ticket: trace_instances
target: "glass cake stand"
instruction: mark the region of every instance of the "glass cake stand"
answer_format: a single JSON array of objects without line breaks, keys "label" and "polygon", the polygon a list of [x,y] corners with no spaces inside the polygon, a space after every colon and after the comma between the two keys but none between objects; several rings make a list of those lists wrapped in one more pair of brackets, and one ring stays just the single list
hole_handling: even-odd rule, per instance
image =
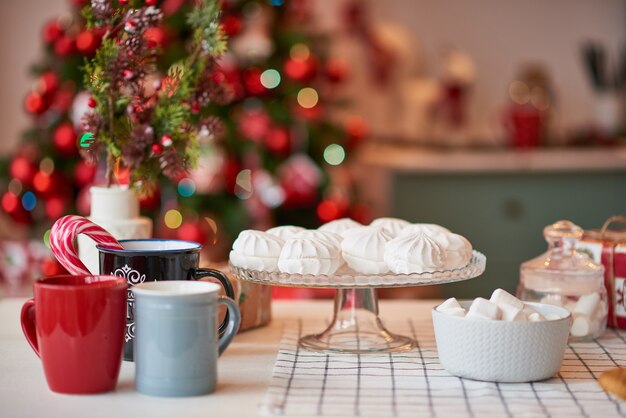
[{"label": "glass cake stand", "polygon": [[379,317],[377,288],[421,286],[450,283],[476,278],[484,272],[486,264],[486,256],[474,250],[471,262],[463,268],[448,270],[409,274],[364,275],[345,267],[333,275],[302,275],[251,270],[229,264],[231,271],[238,279],[264,285],[315,288],[336,288],[333,319],[328,327],[321,333],[303,336],[298,342],[301,347],[309,350],[351,353],[357,354],[406,351],[416,347],[415,341],[408,337],[391,333],[383,325]]}]

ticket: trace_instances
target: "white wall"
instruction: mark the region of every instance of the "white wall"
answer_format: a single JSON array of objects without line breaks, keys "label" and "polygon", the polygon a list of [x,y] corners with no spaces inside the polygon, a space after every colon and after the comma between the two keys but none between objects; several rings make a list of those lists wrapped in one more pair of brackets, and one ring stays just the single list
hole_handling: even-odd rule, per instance
[{"label": "white wall", "polygon": [[0,136],[0,152],[5,153],[19,140],[22,129],[28,126],[29,120],[28,116],[23,109],[23,100],[33,82],[29,68],[42,57],[43,43],[41,34],[43,25],[48,19],[57,17],[70,10],[71,5],[69,0],[0,0]]}]

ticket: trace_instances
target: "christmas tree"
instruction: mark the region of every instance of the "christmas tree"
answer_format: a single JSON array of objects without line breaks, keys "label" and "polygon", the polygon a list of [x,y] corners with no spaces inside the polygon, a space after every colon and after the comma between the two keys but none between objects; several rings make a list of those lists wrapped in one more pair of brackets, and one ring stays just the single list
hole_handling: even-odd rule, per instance
[{"label": "christmas tree", "polygon": [[[325,52],[326,41],[307,30],[311,17],[305,1],[222,1],[219,28],[228,38],[228,52],[209,66],[203,83],[189,101],[178,104],[192,114],[197,124],[198,165],[187,174],[185,170],[167,171],[166,150],[172,138],[164,137],[153,138],[154,127],[126,132],[124,139],[126,146],[117,150],[116,175],[123,177],[124,167],[133,173],[133,160],[158,154],[152,175],[153,186],[142,191],[142,211],[156,219],[156,235],[229,246],[236,233],[245,228],[291,223],[311,226],[344,216],[365,220],[367,214],[362,205],[356,204],[352,188],[332,188],[328,169],[342,164],[367,131],[362,121],[356,117],[341,125],[331,122],[329,115],[341,98],[333,96],[333,86],[348,76],[349,70],[345,63],[327,59]],[[146,29],[140,41],[160,51],[146,77],[152,77],[154,89],[167,89],[172,77],[167,70],[189,54],[194,41],[194,27],[188,16],[197,4],[181,0],[92,0],[90,4],[77,0],[72,3],[72,13],[51,21],[44,28],[45,58],[34,67],[35,82],[23,105],[34,121],[15,152],[1,167],[3,188],[2,209],[16,222],[27,225],[40,237],[55,219],[67,213],[88,214],[88,189],[91,184],[104,182],[107,176],[106,164],[93,164],[87,151],[87,159],[80,158],[81,143],[89,145],[96,122],[84,117],[92,105],[98,107],[98,100],[89,93],[83,74],[95,71],[86,64],[103,44],[108,28],[89,24],[80,11],[84,6],[107,13],[153,5],[161,10],[163,15],[158,24]],[[117,70],[116,77],[131,78],[137,76],[130,67]]]}]

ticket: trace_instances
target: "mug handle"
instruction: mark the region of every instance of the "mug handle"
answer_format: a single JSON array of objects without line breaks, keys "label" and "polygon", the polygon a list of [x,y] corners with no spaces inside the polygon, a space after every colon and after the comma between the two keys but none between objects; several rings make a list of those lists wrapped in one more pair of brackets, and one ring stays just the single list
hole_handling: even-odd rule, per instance
[{"label": "mug handle", "polygon": [[[193,280],[197,280],[206,277],[211,277],[217,279],[223,287],[225,291],[226,296],[234,300],[235,296],[234,289],[228,277],[222,272],[218,270],[205,268],[199,268],[192,271]],[[229,310],[227,310],[226,314],[222,322],[219,327],[219,331],[220,335],[223,335],[228,325],[229,321]]]},{"label": "mug handle", "polygon": [[21,327],[24,334],[28,342],[32,348],[35,352],[37,356],[40,356],[36,331],[35,318],[35,307],[34,300],[30,299],[24,303],[21,312]]},{"label": "mug handle", "polygon": [[231,342],[240,327],[241,319],[240,311],[236,303],[233,299],[222,296],[218,296],[218,304],[222,304],[226,305],[227,309],[226,321],[228,321],[225,331],[219,338],[218,349],[218,356],[221,355]]}]

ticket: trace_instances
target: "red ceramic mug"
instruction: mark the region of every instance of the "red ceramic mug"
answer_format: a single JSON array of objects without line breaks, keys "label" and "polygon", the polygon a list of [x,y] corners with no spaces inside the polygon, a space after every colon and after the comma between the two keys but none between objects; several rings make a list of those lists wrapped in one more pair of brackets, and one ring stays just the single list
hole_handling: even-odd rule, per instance
[{"label": "red ceramic mug", "polygon": [[127,279],[114,276],[71,276],[56,276],[36,281],[34,285],[34,299],[29,300],[23,305],[21,313],[21,324],[24,335],[35,352],[41,359],[48,384],[51,390],[55,392],[72,394],[86,394],[106,392],[114,389],[118,378],[122,357],[126,319],[127,289]]}]

